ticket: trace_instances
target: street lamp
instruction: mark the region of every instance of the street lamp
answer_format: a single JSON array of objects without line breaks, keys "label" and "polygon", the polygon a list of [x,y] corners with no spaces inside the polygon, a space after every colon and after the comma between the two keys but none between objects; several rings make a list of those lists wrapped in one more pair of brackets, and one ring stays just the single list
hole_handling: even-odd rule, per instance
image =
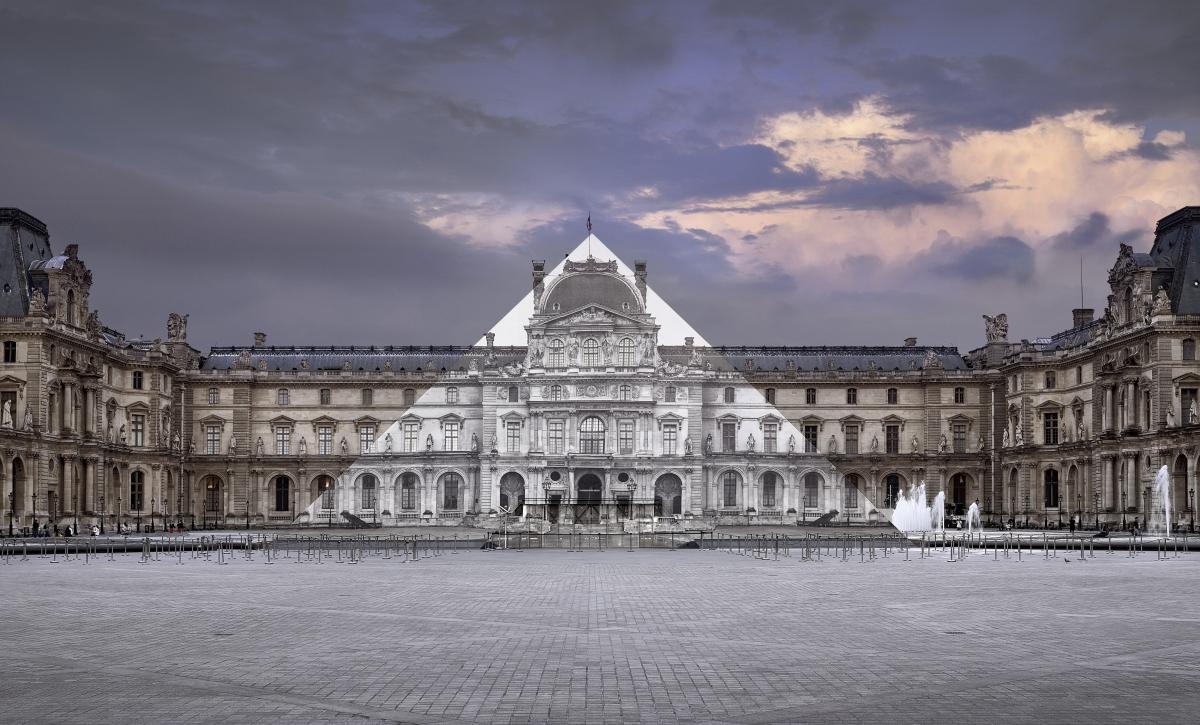
[{"label": "street lamp", "polygon": [[156,508],[156,501],[152,497],[152,502],[151,515],[149,525],[149,529],[152,533],[154,530],[154,523]]},{"label": "street lamp", "polygon": [[1125,529],[1127,527],[1126,516],[1126,512],[1127,508],[1126,504],[1127,496],[1127,492],[1123,489],[1121,492],[1121,499],[1122,503],[1121,507],[1122,511],[1122,529]]},{"label": "street lamp", "polygon": [[[139,499],[138,504],[136,518],[136,522],[137,532],[140,533],[142,532],[141,514],[143,506],[143,502]],[[131,504],[132,506],[132,499]]]},{"label": "street lamp", "polygon": [[1189,528],[1189,532],[1193,532],[1195,527],[1195,488],[1188,490],[1188,504],[1191,514],[1191,520]]},{"label": "street lamp", "polygon": [[9,537],[13,537],[13,529],[15,510],[15,485],[14,490],[10,491],[9,497],[10,499],[10,520],[8,533]]},{"label": "street lamp", "polygon": [[118,532],[122,534],[123,524],[123,508],[122,497],[118,494],[118,510],[117,514],[118,522]]}]

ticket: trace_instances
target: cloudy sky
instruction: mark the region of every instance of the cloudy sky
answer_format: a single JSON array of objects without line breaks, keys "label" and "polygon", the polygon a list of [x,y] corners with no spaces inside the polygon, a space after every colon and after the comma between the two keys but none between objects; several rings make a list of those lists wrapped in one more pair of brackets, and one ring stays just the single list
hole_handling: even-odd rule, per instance
[{"label": "cloudy sky", "polygon": [[194,345],[246,344],[259,328],[276,344],[470,344],[528,290],[530,258],[559,259],[582,239],[589,210],[598,236],[625,259],[648,259],[651,285],[714,344],[898,344],[906,336],[968,349],[983,343],[982,313],[1009,312],[1012,338],[1031,338],[1069,327],[1083,259],[1087,305],[1103,307],[1105,272],[1122,240],[1147,250],[1155,220],[1184,204],[1200,204],[1200,2],[848,2],[761,1],[460,3],[206,2],[1,2],[0,206],[18,206],[47,222],[57,247],[76,241],[97,279],[92,299],[104,322],[133,336],[163,337],[167,311],[188,312]]}]

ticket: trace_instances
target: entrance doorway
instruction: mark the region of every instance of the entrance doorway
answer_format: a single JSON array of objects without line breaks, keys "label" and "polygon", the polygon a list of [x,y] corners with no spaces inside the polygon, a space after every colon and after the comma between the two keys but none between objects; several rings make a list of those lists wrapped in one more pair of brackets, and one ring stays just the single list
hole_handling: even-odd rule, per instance
[{"label": "entrance doorway", "polygon": [[602,500],[603,484],[599,477],[594,474],[585,474],[577,482],[577,496],[575,518],[575,522],[587,524],[599,522],[600,506]]}]

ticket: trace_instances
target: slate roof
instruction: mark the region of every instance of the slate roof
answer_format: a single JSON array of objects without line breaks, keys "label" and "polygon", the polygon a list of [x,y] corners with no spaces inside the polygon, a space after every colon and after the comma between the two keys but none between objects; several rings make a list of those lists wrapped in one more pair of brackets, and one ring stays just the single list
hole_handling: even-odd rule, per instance
[{"label": "slate roof", "polygon": [[29,283],[27,272],[31,265],[43,262],[52,256],[46,225],[34,217],[16,208],[0,208],[0,316],[21,316],[28,313]]}]

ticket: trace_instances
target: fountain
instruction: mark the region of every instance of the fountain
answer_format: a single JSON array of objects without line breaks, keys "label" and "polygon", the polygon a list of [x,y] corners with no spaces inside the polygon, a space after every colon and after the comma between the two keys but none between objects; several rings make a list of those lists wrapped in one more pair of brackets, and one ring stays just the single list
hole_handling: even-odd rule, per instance
[{"label": "fountain", "polygon": [[1168,467],[1164,465],[1160,469],[1157,474],[1153,490],[1153,501],[1148,524],[1148,530],[1155,531],[1164,531],[1167,537],[1171,537],[1171,526],[1172,508],[1170,498],[1170,474]]},{"label": "fountain", "polygon": [[976,530],[982,535],[983,529],[981,521],[980,510],[977,502],[973,502],[967,511],[966,522],[967,536],[970,537],[972,530]]},{"label": "fountain", "polygon": [[899,530],[906,533],[944,530],[944,507],[945,497],[944,492],[938,492],[931,507],[926,504],[926,488],[923,482],[917,486],[901,492],[890,522]]}]

